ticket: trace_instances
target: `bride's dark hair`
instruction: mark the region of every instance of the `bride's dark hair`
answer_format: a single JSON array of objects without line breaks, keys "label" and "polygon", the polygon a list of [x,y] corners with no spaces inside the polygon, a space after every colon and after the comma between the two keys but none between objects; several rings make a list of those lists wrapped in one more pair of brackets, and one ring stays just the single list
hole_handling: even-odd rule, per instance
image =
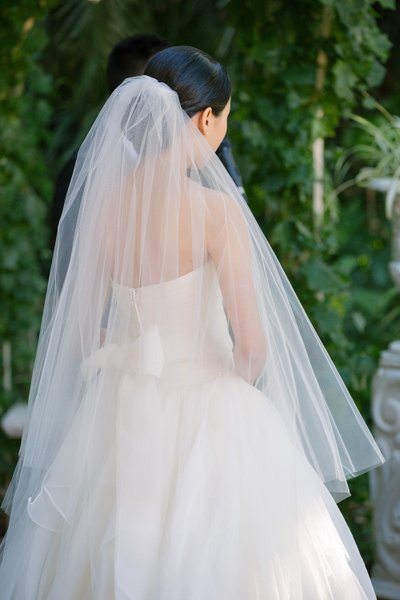
[{"label": "bride's dark hair", "polygon": [[219,115],[226,105],[231,95],[231,82],[225,67],[204,52],[191,46],[176,46],[167,48],[159,52],[151,58],[145,70],[145,74],[165,83],[177,93],[182,107],[189,117],[210,106],[215,116]]}]

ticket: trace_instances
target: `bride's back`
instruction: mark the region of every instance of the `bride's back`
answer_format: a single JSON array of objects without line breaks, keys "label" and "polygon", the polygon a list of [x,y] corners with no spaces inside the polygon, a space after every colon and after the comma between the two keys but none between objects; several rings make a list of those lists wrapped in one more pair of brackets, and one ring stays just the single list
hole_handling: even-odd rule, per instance
[{"label": "bride's back", "polygon": [[166,182],[161,173],[156,188],[145,189],[145,183],[124,201],[120,214],[113,214],[114,225],[108,237],[108,251],[113,262],[113,279],[124,285],[136,288],[169,281],[187,274],[205,263],[209,254],[207,247],[207,235],[213,215],[212,202],[212,191],[192,182],[188,178],[182,190]]}]

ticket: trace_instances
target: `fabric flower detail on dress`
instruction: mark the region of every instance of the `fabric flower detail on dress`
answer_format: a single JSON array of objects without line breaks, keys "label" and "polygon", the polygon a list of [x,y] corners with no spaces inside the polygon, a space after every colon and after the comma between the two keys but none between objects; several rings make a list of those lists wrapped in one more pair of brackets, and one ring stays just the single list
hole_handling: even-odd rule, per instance
[{"label": "fabric flower detail on dress", "polygon": [[140,376],[150,375],[159,378],[164,368],[165,358],[160,333],[157,326],[153,325],[147,328],[134,341],[119,345],[114,343],[110,343],[105,345],[88,357],[82,364],[81,368],[82,374],[85,380],[90,380],[97,374],[99,369],[111,368],[131,371]]}]

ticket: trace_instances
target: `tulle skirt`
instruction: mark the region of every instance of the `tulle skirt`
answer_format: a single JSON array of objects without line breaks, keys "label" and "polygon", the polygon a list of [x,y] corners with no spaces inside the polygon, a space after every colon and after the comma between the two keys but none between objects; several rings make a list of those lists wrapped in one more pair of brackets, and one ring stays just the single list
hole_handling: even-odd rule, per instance
[{"label": "tulle skirt", "polygon": [[9,540],[0,570],[2,600],[356,600],[376,598],[367,572],[350,531],[330,493],[303,455],[295,448],[274,403],[235,374],[227,373],[196,384],[160,388],[151,377],[140,382],[118,380],[120,374],[108,372],[92,384],[38,494],[26,503],[26,515],[19,518],[19,532]]}]

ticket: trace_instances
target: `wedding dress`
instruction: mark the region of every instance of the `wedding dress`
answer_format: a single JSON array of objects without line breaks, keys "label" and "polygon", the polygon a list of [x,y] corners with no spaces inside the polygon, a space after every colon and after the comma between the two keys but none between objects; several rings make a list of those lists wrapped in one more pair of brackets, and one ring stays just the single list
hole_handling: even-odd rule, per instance
[{"label": "wedding dress", "polygon": [[[213,262],[174,280],[138,289],[113,284],[113,295],[121,328],[129,324],[132,343],[121,347],[111,342],[87,360],[98,372],[46,477],[41,494],[27,505],[36,539],[34,561],[44,565],[33,577],[24,577],[14,591],[15,598],[83,599],[236,600],[278,600],[289,598],[351,600],[375,598],[365,567],[339,509],[310,465],[292,444],[274,403],[234,373],[232,358],[232,345]],[[203,357],[193,345],[193,299],[203,292],[202,309],[213,312],[204,334]],[[128,360],[140,336],[147,336],[146,361]],[[80,486],[81,493],[74,506],[67,505],[65,487]],[[102,398],[96,398],[97,378],[102,378]],[[79,483],[84,476],[90,481],[89,489]],[[96,419],[89,420],[96,406]],[[90,427],[81,429],[86,418]]]},{"label": "wedding dress", "polygon": [[[231,204],[236,192],[211,152],[183,116],[174,93],[149,77],[127,80],[110,99],[81,152],[63,223],[74,222],[72,252],[67,268],[61,264],[63,224],[60,231],[33,380],[30,420],[21,448],[19,464],[5,502],[12,515],[0,566],[1,599],[7,600],[363,600],[376,597],[359,551],[335,501],[348,495],[346,479],[382,463],[384,459],[278,265],[244,203]],[[195,147],[182,175],[171,175],[170,162],[159,164],[166,140],[150,152],[137,144],[127,149],[127,134],[119,144],[107,140],[113,107],[120,111],[116,123],[126,123],[126,105],[134,104],[132,123],[144,123],[138,113],[155,95],[164,107],[163,117],[183,119],[192,147],[179,129],[179,149]],[[109,162],[101,163],[102,150],[107,143],[136,169],[116,176],[120,186],[110,184]],[[209,214],[217,221],[209,253],[203,252]],[[261,365],[258,360],[265,341],[268,349]],[[189,268],[183,263],[192,248]],[[168,134],[168,153],[175,137]],[[151,172],[140,168],[151,160]],[[126,203],[126,187],[133,191]],[[215,217],[223,207],[223,220]],[[193,223],[187,239],[187,223]]]}]

